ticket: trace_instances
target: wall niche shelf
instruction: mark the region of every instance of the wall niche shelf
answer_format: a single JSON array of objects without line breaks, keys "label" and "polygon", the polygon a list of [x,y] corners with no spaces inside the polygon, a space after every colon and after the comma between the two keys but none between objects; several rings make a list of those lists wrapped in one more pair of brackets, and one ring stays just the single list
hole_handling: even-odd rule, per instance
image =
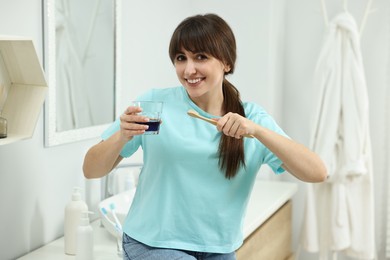
[{"label": "wall niche shelf", "polygon": [[2,109],[1,117],[6,118],[8,122],[7,138],[0,138],[0,145],[4,145],[32,137],[45,97],[48,87],[44,75],[43,70],[32,41],[33,40],[17,36],[8,36],[0,35],[0,110]]}]

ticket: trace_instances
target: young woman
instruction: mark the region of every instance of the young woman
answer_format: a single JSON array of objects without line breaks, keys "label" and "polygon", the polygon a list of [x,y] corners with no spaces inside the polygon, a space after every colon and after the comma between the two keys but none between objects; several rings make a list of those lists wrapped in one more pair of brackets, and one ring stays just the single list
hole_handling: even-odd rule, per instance
[{"label": "young woman", "polygon": [[[162,119],[163,123],[158,135],[151,136],[143,135],[148,126],[134,122],[146,122],[148,119],[136,114],[141,111],[135,107],[129,107],[112,126],[102,134],[103,141],[91,148],[86,154],[83,168],[86,178],[97,178],[106,175],[125,157],[130,156],[141,146],[144,154],[144,166],[141,173],[135,197],[124,225],[123,247],[125,259],[235,259],[235,250],[239,248],[243,241],[241,226],[251,190],[261,164],[268,164],[276,174],[286,170],[302,181],[319,182],[326,180],[326,169],[318,156],[302,145],[290,139],[263,108],[256,104],[241,101],[239,91],[224,77],[234,72],[236,57],[236,47],[235,38],[231,29],[223,19],[213,14],[191,16],[181,22],[173,33],[169,48],[169,55],[176,69],[177,77],[183,86],[165,89],[153,89],[140,96],[137,100],[152,100],[164,102]],[[211,118],[217,122],[217,126],[190,117],[186,114],[189,109],[193,109],[203,116]],[[242,137],[251,134],[254,138]]]}]

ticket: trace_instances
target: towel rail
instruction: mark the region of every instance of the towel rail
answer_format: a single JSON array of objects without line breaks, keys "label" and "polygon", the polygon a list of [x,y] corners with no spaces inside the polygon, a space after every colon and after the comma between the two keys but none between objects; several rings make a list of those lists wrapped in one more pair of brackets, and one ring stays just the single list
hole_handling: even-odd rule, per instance
[{"label": "towel rail", "polygon": [[348,0],[343,0],[343,8],[345,12],[348,12]]},{"label": "towel rail", "polygon": [[363,32],[365,27],[368,15],[372,12],[374,11],[371,8],[373,1],[374,0],[368,0],[365,10],[362,20],[360,28],[360,34],[361,36]]},{"label": "towel rail", "polygon": [[325,27],[327,28],[329,24],[329,20],[328,18],[326,6],[324,0],[320,0],[321,2],[322,12],[324,20]]},{"label": "towel rail", "polygon": [[[369,14],[375,11],[376,10],[372,10],[372,5],[374,1],[375,0],[368,0],[363,14],[362,21],[360,27],[360,36],[363,33],[367,20]],[[320,0],[322,11],[324,22],[324,23],[326,27],[327,28],[329,24],[329,18],[327,12],[326,3],[325,5],[325,0]],[[348,12],[348,0],[343,0],[343,8],[345,12]]]},{"label": "towel rail", "polygon": [[119,169],[128,168],[141,168],[143,167],[143,163],[124,163],[117,165],[113,170],[112,168],[111,172],[102,178],[102,191],[101,189],[102,195],[102,200],[103,200],[115,194],[111,194],[109,190],[110,190],[109,183],[109,178],[111,174],[115,174],[115,171]]}]

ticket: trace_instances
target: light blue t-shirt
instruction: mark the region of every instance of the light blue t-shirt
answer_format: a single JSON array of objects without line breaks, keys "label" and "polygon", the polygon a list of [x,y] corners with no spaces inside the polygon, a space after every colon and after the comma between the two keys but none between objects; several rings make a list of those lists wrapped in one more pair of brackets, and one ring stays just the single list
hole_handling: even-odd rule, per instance
[{"label": "light blue t-shirt", "polygon": [[[241,168],[235,177],[231,179],[226,179],[218,164],[218,150],[221,133],[217,131],[216,127],[206,122],[191,117],[186,114],[189,109],[194,109],[202,115],[210,118],[215,117],[202,110],[190,100],[187,93],[183,87],[162,89],[153,89],[137,99],[140,100],[152,100],[164,102],[162,117],[162,123],[159,135],[143,135],[135,137],[125,145],[120,155],[124,157],[130,157],[139,147],[143,147],[144,163],[135,196],[124,225],[124,232],[133,238],[143,243],[154,247],[171,248],[195,251],[222,253],[229,253],[235,251],[243,242],[242,230],[245,211],[257,172],[262,164],[268,164],[276,174],[284,171],[281,167],[282,162],[260,142],[254,138],[244,138],[246,168]],[[263,126],[281,134],[285,134],[266,111],[255,103],[244,103],[244,107],[247,118]],[[102,138],[106,139],[120,129],[118,120],[102,134]]]}]

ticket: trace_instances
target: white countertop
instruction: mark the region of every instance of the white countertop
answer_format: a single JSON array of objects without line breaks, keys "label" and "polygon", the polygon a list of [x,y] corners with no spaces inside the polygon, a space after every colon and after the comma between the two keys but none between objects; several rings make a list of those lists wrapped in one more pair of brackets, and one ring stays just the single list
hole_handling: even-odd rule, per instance
[{"label": "white countertop", "polygon": [[[257,180],[256,182],[249,201],[247,213],[244,222],[244,239],[254,231],[282,206],[289,200],[290,200],[297,190],[297,184],[293,183]],[[102,227],[100,227],[100,222],[99,220],[92,223],[94,231],[94,260],[106,260],[121,259],[123,258],[117,255],[116,239],[111,235]],[[66,255],[64,252],[64,238],[62,237],[18,259],[19,260],[50,260],[54,259],[59,260],[66,260],[75,259],[75,256]]]},{"label": "white countertop", "polygon": [[[96,220],[91,224],[93,228],[94,236],[94,260],[110,260],[123,259],[122,257],[117,255],[117,251],[116,240],[104,227],[100,226],[100,220]],[[16,260],[74,260],[76,257],[72,255],[66,255],[64,252],[64,237],[62,237],[22,257]]]}]

